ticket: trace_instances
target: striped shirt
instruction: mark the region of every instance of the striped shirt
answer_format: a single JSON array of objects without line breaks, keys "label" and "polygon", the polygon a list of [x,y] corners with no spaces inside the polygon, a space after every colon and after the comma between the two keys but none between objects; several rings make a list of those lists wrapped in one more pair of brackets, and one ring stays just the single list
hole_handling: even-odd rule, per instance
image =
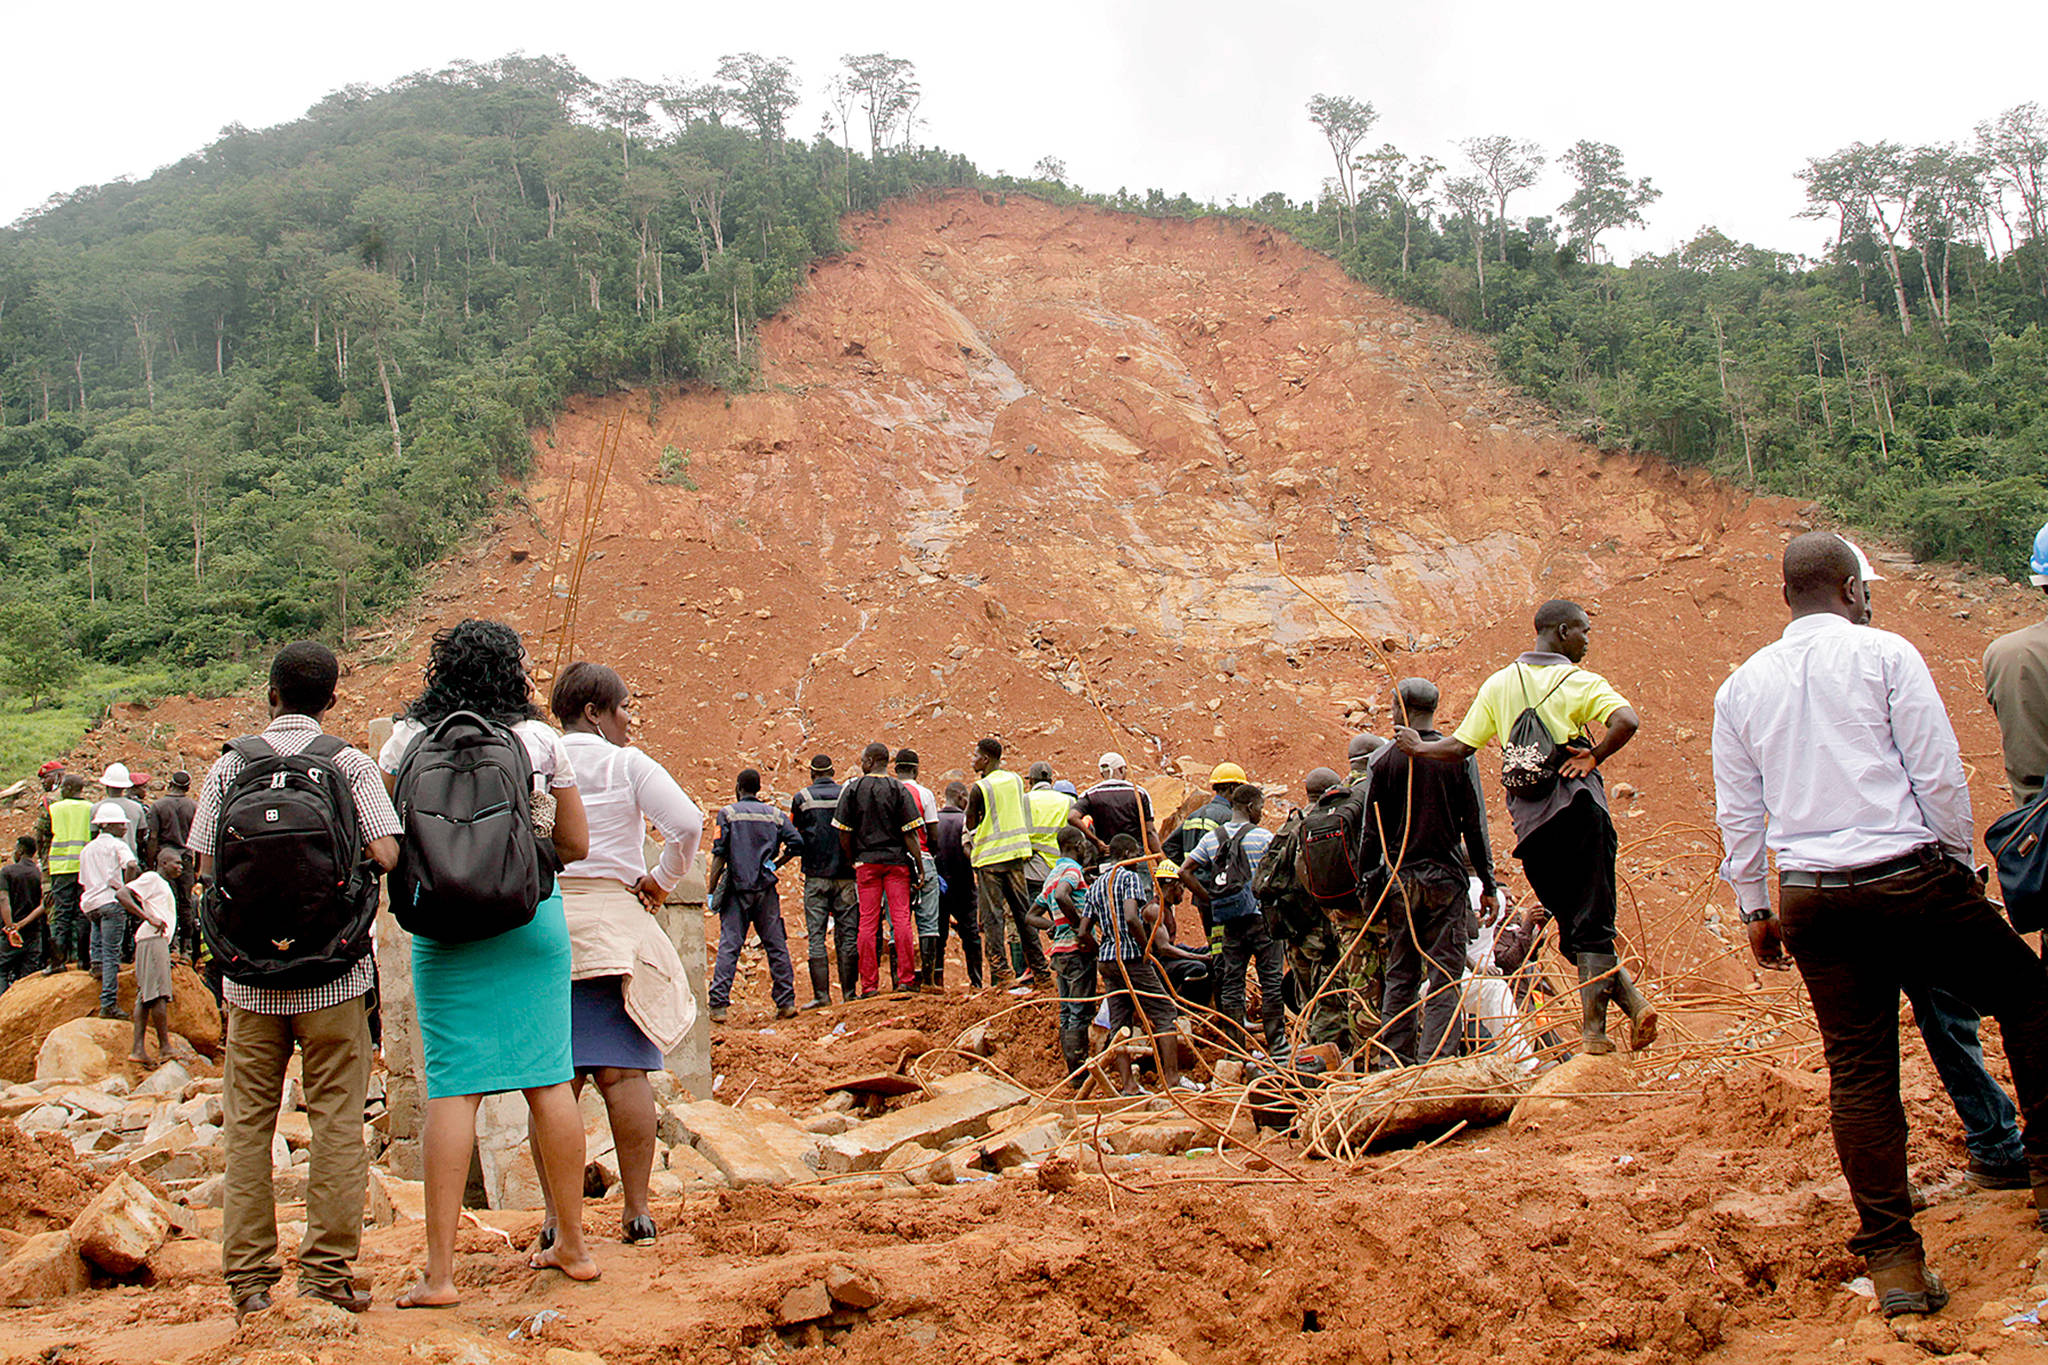
[{"label": "striped shirt", "polygon": [[[317,986],[280,990],[247,985],[230,980],[222,982],[225,1003],[252,1013],[271,1015],[298,1015],[328,1008],[362,996],[375,987],[377,981],[375,959],[367,954],[334,980]],[[402,829],[373,760],[360,750],[347,746],[332,760],[349,782],[365,844],[378,838],[396,837]],[[204,780],[190,830],[190,851],[210,857],[214,855],[222,808],[228,788],[244,766],[242,757],[230,750],[214,763]],[[315,718],[289,713],[273,719],[260,736],[282,756],[302,752],[324,732]]]},{"label": "striped shirt", "polygon": [[1146,871],[1132,867],[1119,867],[1112,876],[1105,870],[1089,888],[1084,903],[1086,913],[1096,927],[1099,962],[1130,961],[1144,956],[1144,944],[1130,929],[1124,918],[1123,906],[1127,899],[1149,904],[1154,898],[1154,881]]}]

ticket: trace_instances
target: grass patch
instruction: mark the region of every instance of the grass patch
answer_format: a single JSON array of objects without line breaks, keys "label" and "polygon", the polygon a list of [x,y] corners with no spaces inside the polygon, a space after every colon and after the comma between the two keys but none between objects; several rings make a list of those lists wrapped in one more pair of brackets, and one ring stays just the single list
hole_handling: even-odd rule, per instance
[{"label": "grass patch", "polygon": [[153,702],[165,696],[190,692],[207,698],[225,695],[244,685],[252,673],[250,665],[222,662],[196,670],[93,664],[88,664],[60,701],[31,710],[23,698],[0,691],[0,787],[31,776],[43,761],[66,754],[120,702]]}]

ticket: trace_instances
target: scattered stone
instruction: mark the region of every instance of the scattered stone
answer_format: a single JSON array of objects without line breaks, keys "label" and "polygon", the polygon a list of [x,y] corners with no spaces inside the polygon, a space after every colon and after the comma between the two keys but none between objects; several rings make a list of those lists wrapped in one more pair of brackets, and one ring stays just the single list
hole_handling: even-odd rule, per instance
[{"label": "scattered stone", "polygon": [[184,1202],[189,1208],[222,1208],[224,1201],[224,1176],[216,1176],[203,1181],[184,1193]]},{"label": "scattered stone", "polygon": [[[800,1162],[793,1163],[770,1144],[767,1133],[746,1114],[710,1100],[673,1107],[668,1111],[684,1125],[694,1149],[710,1163],[731,1187],[783,1184],[809,1179],[813,1173]],[[811,1135],[800,1135],[808,1142]]]},{"label": "scattered stone", "polygon": [[41,1103],[16,1119],[17,1126],[25,1133],[62,1131],[70,1125],[73,1119],[71,1111],[62,1105],[51,1103]]},{"label": "scattered stone", "polygon": [[1039,1188],[1050,1193],[1063,1193],[1073,1188],[1078,1182],[1079,1176],[1078,1167],[1073,1160],[1059,1155],[1048,1158],[1039,1165],[1036,1174],[1036,1182]]},{"label": "scattered stone", "polygon": [[163,1202],[133,1177],[125,1174],[118,1176],[92,1200],[71,1225],[71,1234],[80,1256],[113,1274],[126,1274],[140,1267],[168,1238],[171,1222]]},{"label": "scattered stone", "polygon": [[1182,1119],[1162,1119],[1103,1134],[1105,1142],[1111,1152],[1119,1155],[1138,1154],[1177,1156],[1194,1147],[1207,1145],[1213,1135],[1199,1124]]},{"label": "scattered stone", "polygon": [[848,1114],[839,1112],[826,1112],[814,1116],[804,1121],[801,1126],[807,1132],[826,1137],[833,1136],[843,1133],[855,1126],[857,1121]]},{"label": "scattered stone", "polygon": [[958,1138],[986,1133],[990,1116],[1028,1099],[1026,1093],[1009,1083],[977,1073],[964,1073],[969,1079],[964,1083],[954,1076],[934,1083],[935,1098],[919,1104],[911,1105],[865,1123],[850,1132],[826,1139],[820,1151],[820,1169],[831,1172],[868,1171],[880,1168],[888,1155],[908,1143],[939,1147]]},{"label": "scattered stone", "polygon": [[30,1236],[0,1267],[0,1303],[20,1305],[44,1302],[83,1291],[90,1286],[90,1268],[80,1256],[68,1230]]},{"label": "scattered stone", "polygon": [[218,1242],[201,1238],[168,1240],[148,1261],[152,1281],[157,1284],[217,1280],[222,1272],[222,1248]]},{"label": "scattered stone", "polygon": [[178,1061],[172,1060],[163,1063],[140,1084],[136,1086],[133,1093],[180,1097],[193,1078],[189,1070]]},{"label": "scattered stone", "polygon": [[871,1273],[845,1265],[833,1265],[825,1273],[824,1286],[831,1300],[836,1303],[857,1310],[871,1309],[883,1301],[880,1283]]},{"label": "scattered stone", "polygon": [[831,1295],[823,1282],[813,1281],[790,1290],[781,1300],[777,1312],[777,1323],[793,1326],[829,1316],[834,1311]]}]

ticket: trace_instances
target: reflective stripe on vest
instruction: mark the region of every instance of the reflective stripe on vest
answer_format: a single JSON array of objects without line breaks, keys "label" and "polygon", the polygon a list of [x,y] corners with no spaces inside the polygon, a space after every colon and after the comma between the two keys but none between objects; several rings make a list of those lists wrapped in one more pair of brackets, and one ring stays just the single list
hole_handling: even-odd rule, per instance
[{"label": "reflective stripe on vest", "polygon": [[999,769],[978,780],[976,787],[982,793],[983,817],[973,834],[972,866],[977,867],[1030,858],[1032,852],[1031,827],[1027,814],[1027,789],[1021,776]]},{"label": "reflective stripe on vest", "polygon": [[1045,858],[1048,868],[1059,859],[1058,841],[1060,829],[1066,829],[1073,799],[1050,787],[1031,790],[1028,794],[1031,828],[1030,841],[1035,851]]},{"label": "reflective stripe on vest", "polygon": [[78,875],[80,868],[80,854],[92,835],[90,820],[92,807],[89,802],[74,799],[54,801],[49,808],[52,834],[48,865],[51,875]]}]

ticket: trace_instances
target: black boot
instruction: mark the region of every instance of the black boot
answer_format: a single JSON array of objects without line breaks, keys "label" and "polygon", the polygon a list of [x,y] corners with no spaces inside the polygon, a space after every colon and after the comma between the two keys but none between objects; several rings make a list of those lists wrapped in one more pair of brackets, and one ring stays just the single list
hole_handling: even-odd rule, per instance
[{"label": "black boot", "polygon": [[1607,1007],[1614,990],[1617,959],[1613,954],[1581,953],[1577,957],[1582,1013],[1580,1029],[1582,1053],[1589,1055],[1611,1054],[1615,1049],[1606,1032]]},{"label": "black boot", "polygon": [[920,937],[919,944],[922,967],[920,984],[934,991],[943,991],[943,955],[940,945],[941,941],[935,934]]},{"label": "black boot", "polygon": [[1062,1030],[1060,1036],[1063,1059],[1066,1066],[1068,1080],[1076,1085],[1081,1084],[1083,1069],[1088,1062],[1087,1029],[1083,1028]]},{"label": "black boot", "polygon": [[821,1008],[831,1005],[831,968],[828,962],[820,960],[811,960],[808,965],[813,994],[813,999],[807,1008]]}]

